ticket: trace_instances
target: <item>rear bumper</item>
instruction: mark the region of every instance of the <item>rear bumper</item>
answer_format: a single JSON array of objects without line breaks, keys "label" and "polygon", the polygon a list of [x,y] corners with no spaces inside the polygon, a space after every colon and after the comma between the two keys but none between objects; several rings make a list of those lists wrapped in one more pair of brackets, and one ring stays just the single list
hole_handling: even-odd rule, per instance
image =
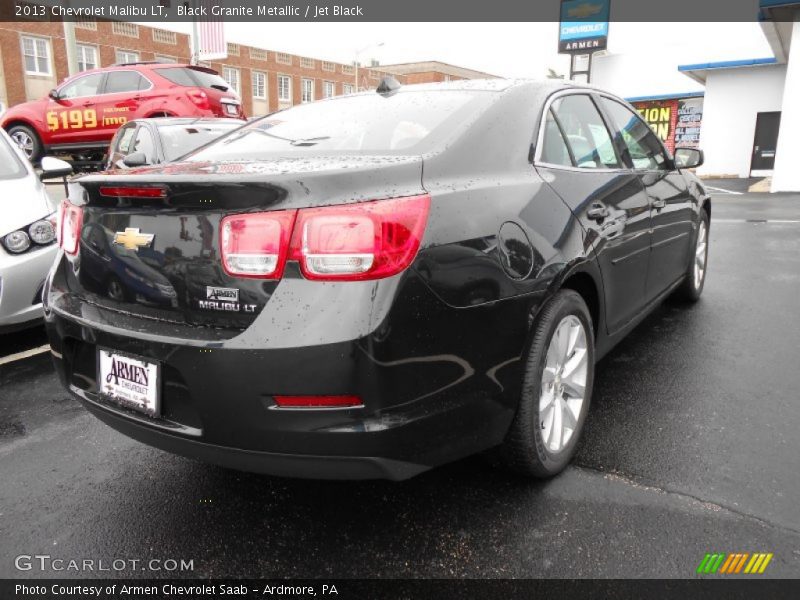
[{"label": "rear bumper", "polygon": [[427,470],[428,466],[379,457],[300,454],[254,451],[211,444],[161,432],[120,414],[93,400],[86,393],[73,388],[72,392],[79,397],[88,410],[107,425],[135,440],[169,452],[229,468],[284,477],[300,477],[318,479],[342,479],[351,480],[374,479],[404,480]]},{"label": "rear bumper", "polygon": [[[525,335],[512,318],[527,311],[525,303],[499,303],[494,306],[464,310],[449,308],[416,282],[404,282],[415,302],[396,298],[381,324],[371,333],[360,332],[347,339],[341,323],[328,327],[324,344],[321,323],[309,331],[308,322],[298,324],[293,340],[302,345],[269,347],[264,327],[272,321],[266,313],[241,335],[224,340],[188,340],[168,337],[169,326],[140,322],[139,327],[123,329],[124,317],[110,318],[98,307],[50,293],[46,321],[57,371],[66,387],[97,417],[128,436],[161,449],[237,469],[283,476],[336,479],[384,478],[397,480],[500,444],[513,418],[519,390],[519,356]],[[97,394],[96,351],[98,346],[158,361],[162,368],[161,417],[156,419],[117,406]],[[276,407],[273,397],[277,395],[359,395],[365,404],[361,408],[288,410]],[[362,295],[366,304],[374,301],[373,295]],[[285,310],[297,314],[296,307],[287,304]],[[277,308],[275,298],[264,311]],[[331,299],[337,292],[330,285]]]}]

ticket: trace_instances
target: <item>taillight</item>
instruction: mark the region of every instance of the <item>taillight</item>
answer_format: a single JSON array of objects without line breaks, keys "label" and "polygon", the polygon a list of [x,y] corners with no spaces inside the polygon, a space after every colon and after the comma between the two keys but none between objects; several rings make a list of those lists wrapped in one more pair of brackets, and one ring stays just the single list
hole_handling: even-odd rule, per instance
[{"label": "taillight", "polygon": [[427,221],[431,197],[423,195],[410,197],[307,209],[231,215],[222,219],[220,235],[223,267],[230,276],[270,279],[280,279],[286,260],[297,260],[304,278],[312,280],[330,280],[347,281],[385,278],[401,272],[409,266],[417,254]]},{"label": "taillight", "polygon": [[57,234],[59,246],[68,254],[72,255],[76,255],[78,251],[83,214],[82,208],[74,205],[67,200],[63,200],[59,212],[59,222],[57,226]]},{"label": "taillight", "polygon": [[287,396],[277,395],[273,397],[278,408],[354,408],[363,406],[362,400],[357,396]]},{"label": "taillight", "polygon": [[317,208],[301,209],[298,213],[288,258],[299,261],[302,273],[308,280],[369,280],[392,276],[406,269],[412,262],[419,248],[427,221],[430,203],[427,195]]},{"label": "taillight", "polygon": [[210,110],[211,106],[209,97],[204,91],[197,89],[192,89],[187,91],[187,95],[194,105],[203,110]]},{"label": "taillight", "polygon": [[289,241],[296,214],[295,210],[258,213],[248,213],[229,216],[223,219],[220,226],[221,253],[224,270],[231,276],[270,279],[277,279],[281,277],[286,258]]},{"label": "taillight", "polygon": [[98,188],[101,196],[110,197],[123,197],[146,198],[165,198],[167,194],[166,188],[149,186],[143,187],[121,186],[106,186]]}]

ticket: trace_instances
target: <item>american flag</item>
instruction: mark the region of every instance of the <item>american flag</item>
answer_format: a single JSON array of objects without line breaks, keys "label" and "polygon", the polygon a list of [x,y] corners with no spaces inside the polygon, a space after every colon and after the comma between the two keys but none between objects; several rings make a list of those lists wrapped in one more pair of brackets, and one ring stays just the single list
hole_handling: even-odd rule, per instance
[{"label": "american flag", "polygon": [[199,43],[198,47],[199,51],[198,60],[207,60],[222,59],[227,57],[227,47],[224,32],[224,24],[223,19],[211,20],[211,6],[216,3],[211,0],[193,0],[192,4],[196,7],[203,7],[208,17],[202,18],[194,17],[197,21],[197,30],[199,34]]}]

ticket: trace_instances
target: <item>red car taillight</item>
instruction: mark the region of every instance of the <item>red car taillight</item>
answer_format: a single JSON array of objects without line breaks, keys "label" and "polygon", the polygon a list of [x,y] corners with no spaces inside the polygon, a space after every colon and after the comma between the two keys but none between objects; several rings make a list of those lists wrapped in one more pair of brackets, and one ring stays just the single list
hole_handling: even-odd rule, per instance
[{"label": "red car taillight", "polygon": [[290,236],[297,212],[292,210],[261,213],[240,214],[226,217],[221,221],[220,232],[221,253],[224,270],[231,276],[270,279],[277,279],[281,277],[286,258]]},{"label": "red car taillight", "polygon": [[59,246],[68,254],[72,255],[76,255],[78,251],[83,214],[82,208],[74,205],[67,200],[63,200],[60,207],[59,216],[59,221],[56,229]]},{"label": "red car taillight", "polygon": [[411,264],[420,246],[430,207],[430,196],[424,195],[354,204],[261,213],[248,213],[229,216],[222,219],[220,235],[223,267],[230,276],[279,279],[282,275],[286,260],[297,260],[306,279],[322,281],[349,281],[385,278],[401,272]]},{"label": "red car taillight", "polygon": [[308,280],[368,280],[388,277],[404,270],[411,264],[419,248],[429,212],[430,196],[425,195],[347,205],[305,209],[299,210],[288,258],[299,261],[302,273]]},{"label": "red car taillight", "polygon": [[194,105],[203,110],[210,110],[211,106],[209,97],[204,91],[197,89],[193,89],[186,91],[187,95]]}]

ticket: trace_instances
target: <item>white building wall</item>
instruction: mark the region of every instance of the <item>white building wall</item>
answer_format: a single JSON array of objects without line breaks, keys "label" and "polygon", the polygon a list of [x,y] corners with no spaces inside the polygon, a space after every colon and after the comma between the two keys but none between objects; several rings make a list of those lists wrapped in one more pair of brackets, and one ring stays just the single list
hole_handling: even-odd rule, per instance
[{"label": "white building wall", "polygon": [[794,22],[792,32],[792,39],[789,51],[782,102],[783,106],[771,192],[785,191],[800,191],[800,128],[800,81],[800,20]]},{"label": "white building wall", "polygon": [[[705,164],[698,169],[699,175],[749,177],[757,112],[782,111],[786,65],[769,65],[756,67],[712,70],[707,71],[703,115],[699,145],[705,152]],[[785,127],[782,120],[781,131]]]},{"label": "white building wall", "polygon": [[594,57],[592,63],[591,84],[625,98],[660,95],[667,95],[694,92],[701,92],[705,89],[701,84],[692,80],[677,70],[678,61],[668,52],[642,52],[638,53],[601,55]]}]

